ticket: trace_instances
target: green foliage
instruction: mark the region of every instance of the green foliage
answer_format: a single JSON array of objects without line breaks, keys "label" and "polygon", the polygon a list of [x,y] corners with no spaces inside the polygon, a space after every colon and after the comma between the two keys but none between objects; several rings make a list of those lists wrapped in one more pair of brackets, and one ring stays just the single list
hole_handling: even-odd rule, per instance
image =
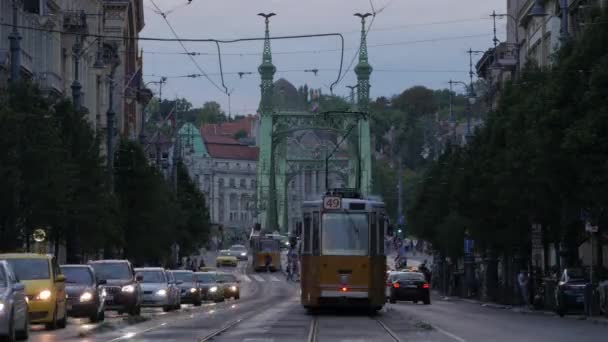
[{"label": "green foliage", "polygon": [[179,204],[182,217],[181,223],[177,228],[177,242],[179,243],[181,251],[185,254],[189,254],[208,240],[210,233],[210,220],[209,213],[206,206],[206,201],[203,194],[189,176],[186,168],[181,162],[178,166],[178,191],[177,200]]},{"label": "green foliage", "polygon": [[[585,32],[559,51],[552,69],[540,70],[531,66],[521,74],[516,83],[504,86],[497,110],[489,114],[485,125],[467,146],[451,148],[426,170],[423,182],[417,188],[412,199],[413,204],[408,212],[409,221],[417,234],[428,239],[447,254],[457,256],[461,251],[465,230],[475,239],[480,249],[491,248],[505,253],[530,249],[529,229],[532,223],[542,223],[548,241],[564,241],[570,244],[570,252],[575,251],[584,236],[583,222],[579,219],[581,210],[586,210],[605,232],[608,221],[608,165],[605,161],[608,156],[608,99],[605,94],[608,83],[608,33],[602,25],[588,25]],[[595,20],[604,21],[608,18],[604,16]]]},{"label": "green foliage", "polygon": [[247,137],[247,133],[246,131],[241,129],[233,135],[234,139],[238,140],[243,138]]}]

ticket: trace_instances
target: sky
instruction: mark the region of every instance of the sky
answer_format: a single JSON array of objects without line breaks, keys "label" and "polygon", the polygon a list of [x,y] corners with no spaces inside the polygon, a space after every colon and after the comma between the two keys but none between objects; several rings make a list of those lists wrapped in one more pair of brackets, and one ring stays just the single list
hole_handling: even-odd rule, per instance
[{"label": "sky", "polygon": [[[503,14],[506,10],[506,0],[193,0],[189,5],[187,0],[144,0],[145,26],[139,36],[150,37],[174,38],[173,32],[160,13],[164,13],[168,22],[180,38],[217,39],[258,38],[264,35],[264,21],[257,14],[261,12],[275,12],[270,24],[271,36],[341,33],[345,41],[343,72],[346,74],[333,90],[336,95],[346,96],[350,93],[346,85],[356,85],[353,60],[359,49],[361,23],[354,13],[377,12],[368,35],[369,61],[374,69],[371,78],[371,97],[392,96],[412,86],[421,85],[435,89],[447,88],[449,80],[468,81],[469,62],[468,49],[485,50],[492,46],[493,24],[490,15],[493,10]],[[261,62],[262,40],[221,45],[222,66],[225,85],[231,94],[230,101],[223,89],[216,44],[204,42],[185,42],[183,47],[177,42],[141,41],[140,46],[144,52],[144,78],[145,82],[158,81],[161,76],[169,77],[163,88],[163,98],[184,97],[197,107],[208,101],[218,101],[227,113],[234,115],[255,113],[259,103],[260,92],[257,68]],[[341,46],[339,36],[272,41],[273,62],[277,69],[274,79],[285,78],[296,86],[306,84],[312,88],[321,88],[323,93],[330,93],[329,86],[337,80],[341,57]],[[505,40],[506,20],[497,20],[498,39]],[[187,78],[183,75],[206,74],[210,80],[204,77]],[[150,84],[151,89],[158,95],[158,85]],[[303,70],[319,69],[318,75]],[[239,77],[238,72],[252,73]],[[197,54],[188,56],[185,51]]]}]

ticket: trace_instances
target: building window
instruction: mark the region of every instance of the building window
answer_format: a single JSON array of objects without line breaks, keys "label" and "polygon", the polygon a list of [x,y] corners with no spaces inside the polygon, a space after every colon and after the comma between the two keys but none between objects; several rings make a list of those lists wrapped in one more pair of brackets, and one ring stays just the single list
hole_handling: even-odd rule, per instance
[{"label": "building window", "polygon": [[246,194],[242,194],[240,200],[241,211],[242,209],[243,211],[248,209],[249,196]]},{"label": "building window", "polygon": [[306,171],[305,174],[304,187],[304,191],[306,194],[310,194],[312,189],[312,175],[310,171]]},{"label": "building window", "polygon": [[256,189],[256,184],[257,186],[256,180],[252,180],[251,179],[250,184],[251,189]]},{"label": "building window", "polygon": [[234,188],[236,187],[235,183],[235,179],[234,178],[230,178],[229,181],[229,186],[230,188]]},{"label": "building window", "polygon": [[224,186],[224,180],[223,178],[219,178],[218,180],[218,184],[220,188],[223,188]]},{"label": "building window", "polygon": [[221,193],[218,197],[218,202],[219,200],[218,207],[218,220],[219,222],[223,222],[225,219],[225,212],[224,199],[224,195],[222,194]]},{"label": "building window", "polygon": [[233,211],[237,211],[238,209],[238,204],[239,206],[237,194],[233,193],[231,194],[230,195],[229,200],[230,210]]},{"label": "building window", "polygon": [[242,189],[246,188],[246,179],[242,178],[241,180],[240,178],[240,188],[244,188]]}]

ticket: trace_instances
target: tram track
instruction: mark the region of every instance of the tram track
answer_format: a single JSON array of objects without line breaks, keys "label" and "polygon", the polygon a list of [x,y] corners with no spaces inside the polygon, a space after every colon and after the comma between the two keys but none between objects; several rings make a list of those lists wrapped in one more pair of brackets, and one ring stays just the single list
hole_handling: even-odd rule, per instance
[{"label": "tram track", "polygon": [[[382,335],[388,336],[394,342],[403,342],[395,332],[385,323],[380,319],[376,317],[368,317],[372,320],[377,323],[382,330]],[[314,315],[310,323],[309,332],[307,338],[307,342],[317,342],[321,341],[319,337],[319,317]]]}]

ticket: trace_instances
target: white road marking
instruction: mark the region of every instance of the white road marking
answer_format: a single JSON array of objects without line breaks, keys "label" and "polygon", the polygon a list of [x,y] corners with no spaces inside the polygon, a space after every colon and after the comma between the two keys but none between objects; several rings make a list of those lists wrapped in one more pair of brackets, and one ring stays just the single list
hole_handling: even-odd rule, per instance
[{"label": "white road marking", "polygon": [[260,277],[262,276],[256,275],[252,275],[252,276],[256,281],[263,282],[265,281],[264,278]]},{"label": "white road marking", "polygon": [[241,277],[243,281],[247,282],[251,282],[251,279],[246,275],[242,275]]},{"label": "white road marking", "polygon": [[433,328],[437,330],[439,332],[459,342],[467,342],[467,340],[456,335],[446,331],[434,325],[433,324]]},{"label": "white road marking", "polygon": [[271,281],[273,281],[277,282],[282,281],[274,276],[270,276]]}]

